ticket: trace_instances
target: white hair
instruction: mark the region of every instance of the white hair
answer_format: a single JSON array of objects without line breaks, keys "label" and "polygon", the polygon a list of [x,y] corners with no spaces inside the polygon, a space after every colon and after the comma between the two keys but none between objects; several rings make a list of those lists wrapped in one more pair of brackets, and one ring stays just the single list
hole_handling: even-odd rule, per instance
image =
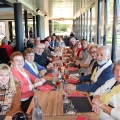
[{"label": "white hair", "polygon": [[75,41],[77,40],[73,37],[73,38],[70,39],[70,42]]},{"label": "white hair", "polygon": [[106,46],[101,46],[97,49],[102,48],[100,49],[105,49],[108,56],[109,54],[110,56],[110,49]]}]

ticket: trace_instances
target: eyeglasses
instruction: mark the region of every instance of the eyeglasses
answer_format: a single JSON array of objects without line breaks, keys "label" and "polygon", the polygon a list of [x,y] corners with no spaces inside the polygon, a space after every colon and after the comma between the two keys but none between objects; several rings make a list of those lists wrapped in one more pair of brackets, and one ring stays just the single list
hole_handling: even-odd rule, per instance
[{"label": "eyeglasses", "polygon": [[40,48],[36,47],[37,49],[41,49],[44,50],[46,48]]},{"label": "eyeglasses", "polygon": [[27,54],[26,56],[34,57],[33,56],[35,55],[31,55]]},{"label": "eyeglasses", "polygon": [[25,60],[16,60],[18,59],[12,61],[19,62],[23,62]]},{"label": "eyeglasses", "polygon": [[90,52],[90,54],[95,54],[96,52],[97,51],[94,51]]}]

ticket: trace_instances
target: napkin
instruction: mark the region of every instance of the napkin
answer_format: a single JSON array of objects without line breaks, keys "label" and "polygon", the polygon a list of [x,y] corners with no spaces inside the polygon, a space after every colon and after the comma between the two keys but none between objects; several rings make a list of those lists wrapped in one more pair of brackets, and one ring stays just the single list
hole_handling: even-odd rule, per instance
[{"label": "napkin", "polygon": [[70,78],[72,79],[67,79],[67,82],[74,83],[75,84],[79,82],[79,80],[74,79]]},{"label": "napkin", "polygon": [[44,92],[47,92],[54,89],[54,87],[48,84],[41,86],[38,87],[38,89]]},{"label": "napkin", "polygon": [[88,97],[86,95],[76,91],[72,92],[72,93],[67,96],[69,97]]},{"label": "napkin", "polygon": [[[81,116],[78,116],[76,120],[86,120],[86,118]],[[92,120],[88,118],[87,118],[87,120]]]},{"label": "napkin", "polygon": [[46,75],[46,76],[53,77],[53,73],[49,73],[47,74]]},{"label": "napkin", "polygon": [[70,67],[69,70],[71,71],[78,70],[78,68]]}]

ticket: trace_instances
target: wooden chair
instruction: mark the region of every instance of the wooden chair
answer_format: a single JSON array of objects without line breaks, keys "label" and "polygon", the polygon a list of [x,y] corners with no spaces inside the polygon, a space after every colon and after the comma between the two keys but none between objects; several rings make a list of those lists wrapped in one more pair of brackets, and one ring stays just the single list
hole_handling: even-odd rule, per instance
[{"label": "wooden chair", "polygon": [[5,48],[0,48],[0,63],[4,63],[8,64],[10,59],[9,60],[7,52]]}]

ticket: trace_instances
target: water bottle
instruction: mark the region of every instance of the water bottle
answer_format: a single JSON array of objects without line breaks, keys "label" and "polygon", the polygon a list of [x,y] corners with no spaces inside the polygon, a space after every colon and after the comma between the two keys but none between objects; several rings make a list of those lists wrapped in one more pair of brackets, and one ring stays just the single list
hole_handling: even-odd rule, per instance
[{"label": "water bottle", "polygon": [[43,120],[43,114],[41,109],[38,103],[38,97],[36,96],[34,96],[34,106],[32,112],[32,120]]}]

